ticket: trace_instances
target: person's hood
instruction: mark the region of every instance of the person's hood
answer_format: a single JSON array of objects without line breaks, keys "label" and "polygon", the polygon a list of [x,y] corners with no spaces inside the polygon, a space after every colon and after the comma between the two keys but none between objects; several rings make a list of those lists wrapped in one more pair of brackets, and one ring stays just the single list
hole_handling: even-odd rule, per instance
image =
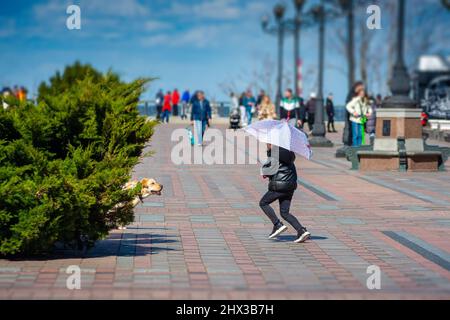
[{"label": "person's hood", "polygon": [[279,152],[279,161],[282,163],[289,165],[295,162],[296,157],[294,152],[291,151],[281,147],[276,146],[272,146],[272,149],[267,151],[267,156],[270,157],[272,156],[272,151],[276,148],[278,148]]}]

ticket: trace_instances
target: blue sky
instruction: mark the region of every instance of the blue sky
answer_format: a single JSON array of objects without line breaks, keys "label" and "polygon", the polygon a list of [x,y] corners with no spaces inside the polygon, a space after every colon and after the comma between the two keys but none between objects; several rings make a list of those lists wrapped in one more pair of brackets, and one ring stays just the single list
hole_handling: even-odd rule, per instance
[{"label": "blue sky", "polygon": [[[140,76],[160,78],[151,84],[144,98],[152,97],[157,89],[189,88],[193,90],[203,88],[211,98],[226,99],[219,83],[234,81],[240,90],[244,90],[251,81],[255,70],[262,69],[264,59],[276,60],[276,38],[265,34],[261,31],[260,20],[263,15],[270,12],[276,0],[106,0],[35,0],[2,1],[0,12],[0,86],[25,85],[34,93],[41,81],[46,80],[57,70],[77,60],[90,63],[104,71],[111,68],[125,79],[130,80]],[[325,85],[325,92],[334,91],[337,100],[343,100],[346,92],[345,60],[335,47],[329,46],[327,52],[327,65]],[[312,28],[302,32],[302,54],[305,65],[305,85],[306,94],[315,89],[317,57],[317,28]],[[69,4],[77,4],[81,7],[82,30],[67,30],[66,25],[66,9]],[[285,46],[285,67],[292,72],[293,60],[292,38],[288,37]],[[328,38],[335,36],[337,26],[329,25]],[[285,1],[288,6],[288,17],[293,15],[291,1]]]}]

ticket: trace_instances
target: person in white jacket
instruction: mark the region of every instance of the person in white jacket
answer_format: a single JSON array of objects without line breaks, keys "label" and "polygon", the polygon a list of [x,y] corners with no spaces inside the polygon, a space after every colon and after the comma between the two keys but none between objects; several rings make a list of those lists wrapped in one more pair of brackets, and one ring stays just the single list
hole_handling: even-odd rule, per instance
[{"label": "person in white jacket", "polygon": [[364,143],[363,138],[363,132],[367,119],[372,115],[372,109],[369,103],[369,100],[366,96],[365,89],[361,88],[356,94],[356,96],[345,106],[350,115],[350,119],[352,127],[352,135],[353,139],[352,144],[355,147],[361,146]]}]

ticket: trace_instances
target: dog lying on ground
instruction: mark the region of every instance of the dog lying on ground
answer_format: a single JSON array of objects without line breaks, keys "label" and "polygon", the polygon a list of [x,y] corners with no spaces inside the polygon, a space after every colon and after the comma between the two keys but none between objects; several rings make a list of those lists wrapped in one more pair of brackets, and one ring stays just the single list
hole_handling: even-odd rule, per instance
[{"label": "dog lying on ground", "polygon": [[[154,179],[145,178],[140,181],[142,187],[140,193],[130,202],[132,203],[123,202],[116,205],[109,212],[116,212],[121,209],[128,205],[129,205],[133,208],[135,207],[146,198],[152,195],[161,195],[163,187],[163,185],[159,183]],[[131,190],[137,187],[139,183],[136,179],[127,183],[123,186],[123,190]],[[118,229],[121,230],[126,229],[126,226],[119,226]]]},{"label": "dog lying on ground", "polygon": [[[155,181],[157,180],[146,178],[145,178],[140,181],[142,188],[140,193],[132,202],[134,208],[139,202],[151,195],[161,195],[161,194],[163,187],[164,186],[159,183]],[[135,180],[133,181],[127,182],[123,188],[123,190],[130,190],[136,188],[139,182]]]}]

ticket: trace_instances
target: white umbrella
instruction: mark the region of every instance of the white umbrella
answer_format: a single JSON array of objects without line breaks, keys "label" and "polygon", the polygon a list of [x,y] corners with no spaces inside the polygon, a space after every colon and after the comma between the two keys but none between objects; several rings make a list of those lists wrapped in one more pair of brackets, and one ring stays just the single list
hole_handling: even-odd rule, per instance
[{"label": "white umbrella", "polygon": [[257,140],[284,148],[293,152],[309,160],[312,156],[312,151],[306,134],[300,130],[294,127],[284,120],[264,120],[252,124],[246,127],[244,130],[251,135],[257,138]]}]

